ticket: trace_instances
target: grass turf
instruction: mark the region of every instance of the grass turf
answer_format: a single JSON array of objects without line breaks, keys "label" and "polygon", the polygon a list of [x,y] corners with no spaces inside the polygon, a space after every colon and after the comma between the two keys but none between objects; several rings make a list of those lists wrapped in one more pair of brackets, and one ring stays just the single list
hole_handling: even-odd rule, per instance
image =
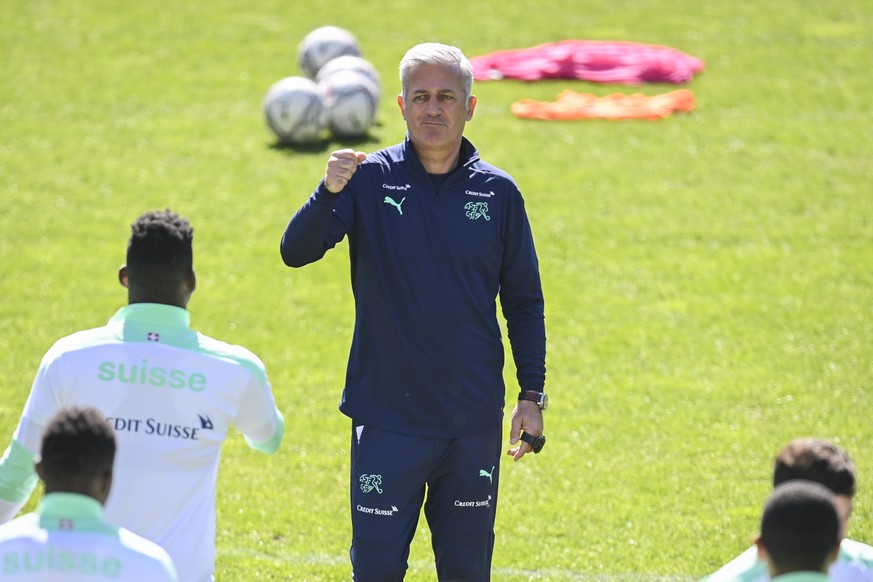
[{"label": "grass turf", "polygon": [[[194,325],[203,332],[250,348],[263,357],[288,424],[287,442],[275,457],[259,456],[233,434],[224,449],[218,500],[218,580],[348,580],[347,420],[336,411],[353,320],[345,243],[319,263],[297,271],[282,267],[277,246],[284,224],[318,181],[335,140],[300,149],[277,147],[262,120],[261,99],[272,82],[297,73],[296,44],[311,28],[332,23],[352,30],[384,79],[379,122],[355,147],[369,151],[400,141],[404,130],[395,102],[397,63],[408,46],[427,39],[457,44],[470,56],[569,38],[637,41],[672,46],[705,60],[707,70],[689,85],[697,97],[697,111],[659,122],[539,122],[514,119],[508,105],[520,98],[551,100],[562,90],[664,92],[672,86],[600,86],[570,81],[477,83],[479,105],[467,133],[487,160],[513,173],[524,192],[539,251],[547,301],[549,441],[545,454],[504,466],[494,565],[496,580],[696,579],[746,548],[754,532],[775,452],[792,436],[811,435],[832,439],[848,449],[860,471],[860,488],[849,536],[873,543],[868,475],[873,474],[870,427],[873,320],[873,198],[869,196],[873,84],[868,73],[873,9],[864,0],[814,4],[797,0],[751,3],[638,0],[608,3],[586,1],[394,3],[262,2],[231,0],[168,4],[11,0],[0,13],[0,176],[0,351],[4,381],[0,433],[11,436],[39,359],[55,339],[78,329],[101,325],[126,297],[114,278],[131,222],[142,210],[169,206],[193,220],[199,287],[190,306]],[[412,551],[409,581],[434,579],[427,529],[420,526]],[[513,395],[514,370],[509,364],[505,375]]]}]

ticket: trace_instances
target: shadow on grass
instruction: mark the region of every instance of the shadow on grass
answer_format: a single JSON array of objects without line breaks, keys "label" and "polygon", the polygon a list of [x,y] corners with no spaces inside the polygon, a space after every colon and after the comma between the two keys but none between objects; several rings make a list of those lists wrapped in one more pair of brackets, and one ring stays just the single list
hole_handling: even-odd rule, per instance
[{"label": "shadow on grass", "polygon": [[[361,149],[368,145],[379,144],[380,140],[369,131],[365,134],[360,136],[340,137],[331,135],[311,142],[303,143],[297,143],[285,142],[279,139],[270,144],[270,149],[288,154],[315,154],[319,153],[324,154],[335,150],[344,148]],[[382,125],[378,123],[374,123],[373,129]],[[373,148],[366,148],[369,151]]]}]

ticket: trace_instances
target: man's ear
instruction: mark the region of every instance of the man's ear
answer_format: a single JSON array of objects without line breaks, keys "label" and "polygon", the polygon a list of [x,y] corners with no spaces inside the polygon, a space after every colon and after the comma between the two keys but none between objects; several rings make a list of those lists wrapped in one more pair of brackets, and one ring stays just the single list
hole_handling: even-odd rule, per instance
[{"label": "man's ear", "polygon": [[467,113],[466,120],[469,121],[472,119],[476,104],[477,104],[477,100],[475,96],[471,95],[469,99],[468,104],[466,110]]},{"label": "man's ear", "polygon": [[193,293],[196,288],[196,274],[193,269],[188,276],[186,280],[189,292]]},{"label": "man's ear", "polygon": [[122,265],[119,269],[118,274],[118,278],[119,282],[123,287],[128,288],[128,284],[127,269],[126,265]]},{"label": "man's ear", "polygon": [[754,541],[755,546],[757,547],[759,559],[763,560],[766,559],[767,552],[760,535],[757,535]]},{"label": "man's ear", "polygon": [[759,560],[765,563],[771,578],[775,577],[778,573],[774,565],[771,561],[768,553],[760,534],[756,538],[754,542],[757,547]]},{"label": "man's ear", "polygon": [[37,461],[34,465],[36,473],[41,481],[45,482],[44,471],[41,461]]},{"label": "man's ear", "polygon": [[405,102],[402,94],[398,94],[397,97],[397,102],[399,107],[401,111],[402,116],[405,120]]}]

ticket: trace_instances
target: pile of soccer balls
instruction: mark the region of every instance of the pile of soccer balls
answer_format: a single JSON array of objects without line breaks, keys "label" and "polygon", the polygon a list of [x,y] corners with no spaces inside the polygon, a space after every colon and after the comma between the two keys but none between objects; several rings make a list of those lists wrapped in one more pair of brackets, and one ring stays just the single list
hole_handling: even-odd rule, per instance
[{"label": "pile of soccer balls", "polygon": [[320,138],[326,128],[335,136],[343,138],[364,136],[374,122],[381,92],[379,75],[374,66],[362,57],[357,39],[347,30],[333,26],[325,26],[308,33],[298,45],[298,61],[304,76],[285,77],[270,87],[263,104],[267,124],[282,142],[294,144],[310,143]]}]

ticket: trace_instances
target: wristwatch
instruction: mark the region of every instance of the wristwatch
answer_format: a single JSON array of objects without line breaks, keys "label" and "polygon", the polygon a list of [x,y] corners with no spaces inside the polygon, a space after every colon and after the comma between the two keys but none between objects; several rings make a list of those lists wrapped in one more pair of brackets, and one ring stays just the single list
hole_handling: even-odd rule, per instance
[{"label": "wristwatch", "polygon": [[548,398],[547,393],[533,390],[524,390],[519,393],[518,398],[519,401],[526,400],[536,403],[541,411],[545,411],[548,406]]}]

